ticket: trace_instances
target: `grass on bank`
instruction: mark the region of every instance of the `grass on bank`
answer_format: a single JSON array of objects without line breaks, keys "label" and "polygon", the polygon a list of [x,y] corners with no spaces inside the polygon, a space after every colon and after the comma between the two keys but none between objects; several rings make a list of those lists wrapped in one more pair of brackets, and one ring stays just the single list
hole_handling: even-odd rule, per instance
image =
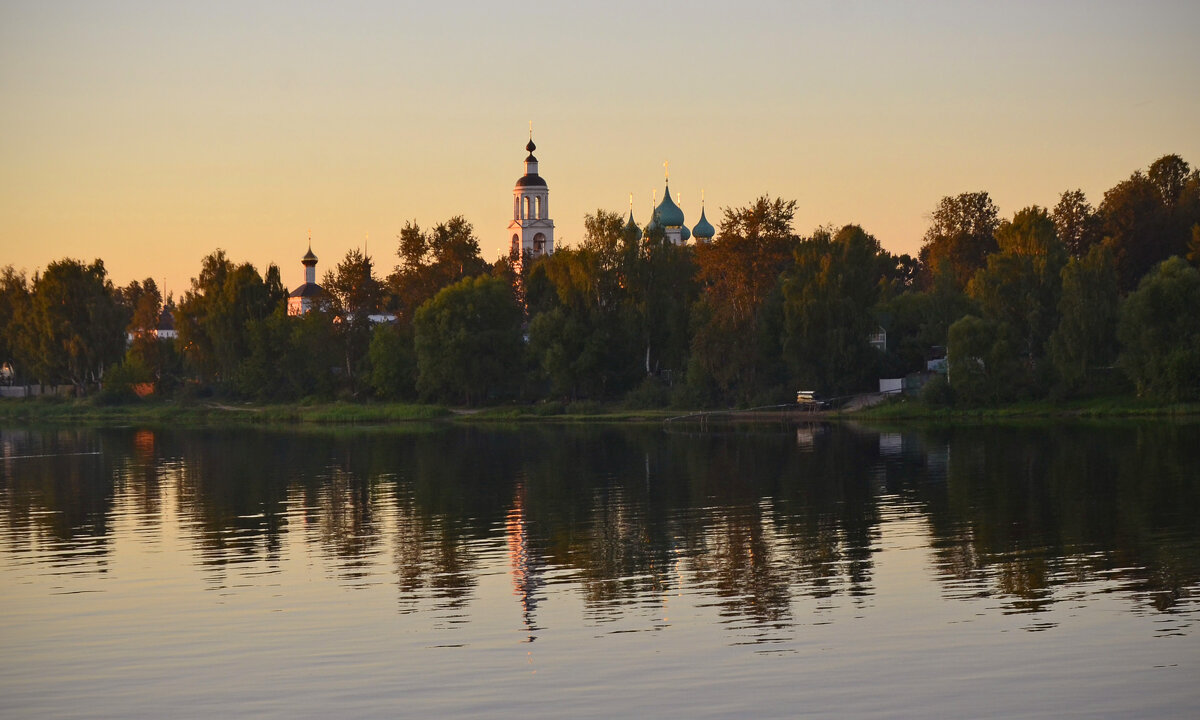
[{"label": "grass on bank", "polygon": [[856,417],[879,420],[962,420],[966,419],[993,420],[1031,418],[1122,418],[1195,416],[1200,415],[1200,403],[1164,403],[1126,395],[1113,395],[1080,399],[1060,400],[1043,399],[1019,401],[996,406],[974,407],[935,406],[925,403],[918,398],[900,397],[883,404],[857,412]]},{"label": "grass on bank", "polygon": [[[607,423],[660,422],[689,415],[684,409],[636,408],[621,404],[584,401],[572,403],[554,402],[455,409],[429,404],[343,401],[260,404],[214,399],[171,400],[148,399],[117,403],[98,402],[95,397],[80,399],[41,398],[0,400],[0,422],[8,424],[41,423],[126,424],[275,424],[378,425],[445,420],[460,422],[596,422]],[[821,418],[852,417],[864,420],[942,422],[969,420],[989,421],[1046,418],[1120,418],[1200,416],[1200,403],[1163,404],[1123,394],[1074,400],[1029,400],[991,407],[966,408],[929,405],[918,398],[899,397],[877,406],[853,412],[821,412]],[[711,410],[709,420],[726,415],[738,421],[777,420],[787,413],[774,409],[757,412],[749,410]]]},{"label": "grass on bank", "polygon": [[278,424],[315,423],[326,424],[385,423],[426,421],[449,417],[452,413],[444,406],[394,403],[353,403],[347,402],[268,404],[257,404],[211,400],[173,401],[144,400],[113,404],[98,403],[94,398],[72,399],[38,398],[0,400],[0,422],[57,422],[115,424],[138,422],[206,424],[218,423]]}]

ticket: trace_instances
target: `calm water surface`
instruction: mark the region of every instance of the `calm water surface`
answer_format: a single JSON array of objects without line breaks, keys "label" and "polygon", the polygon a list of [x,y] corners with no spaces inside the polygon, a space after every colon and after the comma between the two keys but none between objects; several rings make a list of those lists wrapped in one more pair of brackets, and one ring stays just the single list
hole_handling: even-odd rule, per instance
[{"label": "calm water surface", "polygon": [[697,433],[659,427],[436,427],[348,431],[8,429],[0,431],[0,714],[7,717],[875,717],[1198,717],[1200,708],[1200,424],[1158,424],[956,428],[897,433],[828,425]]}]

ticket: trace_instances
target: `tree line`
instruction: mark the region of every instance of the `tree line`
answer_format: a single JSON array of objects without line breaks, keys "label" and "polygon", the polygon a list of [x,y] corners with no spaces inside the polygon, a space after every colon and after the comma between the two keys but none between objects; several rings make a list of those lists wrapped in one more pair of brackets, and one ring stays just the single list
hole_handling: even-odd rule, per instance
[{"label": "tree line", "polygon": [[[1162,400],[1200,399],[1200,175],[1177,155],[1166,155],[1107,191],[1097,207],[1079,189],[1063,192],[1054,208],[1026,207],[1003,219],[987,192],[969,192],[939,200],[917,257],[890,254],[860,226],[820,227],[805,237],[794,232],[795,201],[764,196],[741,208],[725,208],[713,243],[675,246],[653,225],[650,235],[615,212],[588,214],[581,243],[548,256],[483,259],[471,224],[457,216],[426,230],[410,221],[398,236],[395,268],[385,277],[378,276],[373,259],[353,249],[321,280],[326,295],[311,313],[289,316],[279,269],[234,262],[220,249],[207,256],[182,298],[163,297],[152,278],[115,288],[101,261],[59,260],[31,278],[9,266],[0,271],[0,355],[17,382],[75,385],[82,393],[103,384],[105,396],[120,397],[139,384],[154,383],[160,394],[209,395],[270,401],[347,397],[463,403],[617,401],[642,406],[750,406],[783,403],[802,387],[830,396],[876,389],[877,378],[910,376],[944,353],[950,373],[927,382],[922,392],[930,403],[972,405],[1128,391]],[[173,315],[178,338],[165,341],[154,334],[164,307]],[[369,317],[382,312],[396,318],[379,324]]]}]

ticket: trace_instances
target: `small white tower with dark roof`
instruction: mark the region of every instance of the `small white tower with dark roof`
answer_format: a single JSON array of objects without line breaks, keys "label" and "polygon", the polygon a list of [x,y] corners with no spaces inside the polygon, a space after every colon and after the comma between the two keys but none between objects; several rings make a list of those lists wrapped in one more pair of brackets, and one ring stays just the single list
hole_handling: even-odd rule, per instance
[{"label": "small white tower with dark roof", "polygon": [[318,260],[311,248],[311,237],[310,235],[308,249],[302,260],[305,270],[305,283],[292,292],[288,298],[288,314],[292,316],[302,315],[313,309],[320,298],[324,296],[324,289],[315,283],[316,273],[315,268]]},{"label": "small white tower with dark roof", "polygon": [[530,139],[526,146],[528,155],[525,161],[525,174],[517,180],[514,190],[514,207],[513,218],[508,227],[511,238],[511,250],[518,253],[517,263],[527,254],[534,257],[554,253],[554,224],[549,215],[548,204],[548,188],[546,182],[538,173],[538,162],[533,153],[536,148],[530,131]]}]

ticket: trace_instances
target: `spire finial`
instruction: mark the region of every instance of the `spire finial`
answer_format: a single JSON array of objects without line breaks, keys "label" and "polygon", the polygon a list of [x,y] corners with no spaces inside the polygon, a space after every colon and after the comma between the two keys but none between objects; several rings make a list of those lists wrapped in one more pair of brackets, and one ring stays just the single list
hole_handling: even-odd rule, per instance
[{"label": "spire finial", "polygon": [[665,172],[665,180],[669,182],[669,160],[665,160],[663,164]]},{"label": "spire finial", "polygon": [[530,120],[529,123],[529,139],[532,140],[532,120]]},{"label": "spire finial", "polygon": [[702,187],[701,192],[701,198],[702,210],[704,206],[704,190]]},{"label": "spire finial", "polygon": [[631,214],[632,214],[633,208],[633,192],[629,192],[629,206]]}]

